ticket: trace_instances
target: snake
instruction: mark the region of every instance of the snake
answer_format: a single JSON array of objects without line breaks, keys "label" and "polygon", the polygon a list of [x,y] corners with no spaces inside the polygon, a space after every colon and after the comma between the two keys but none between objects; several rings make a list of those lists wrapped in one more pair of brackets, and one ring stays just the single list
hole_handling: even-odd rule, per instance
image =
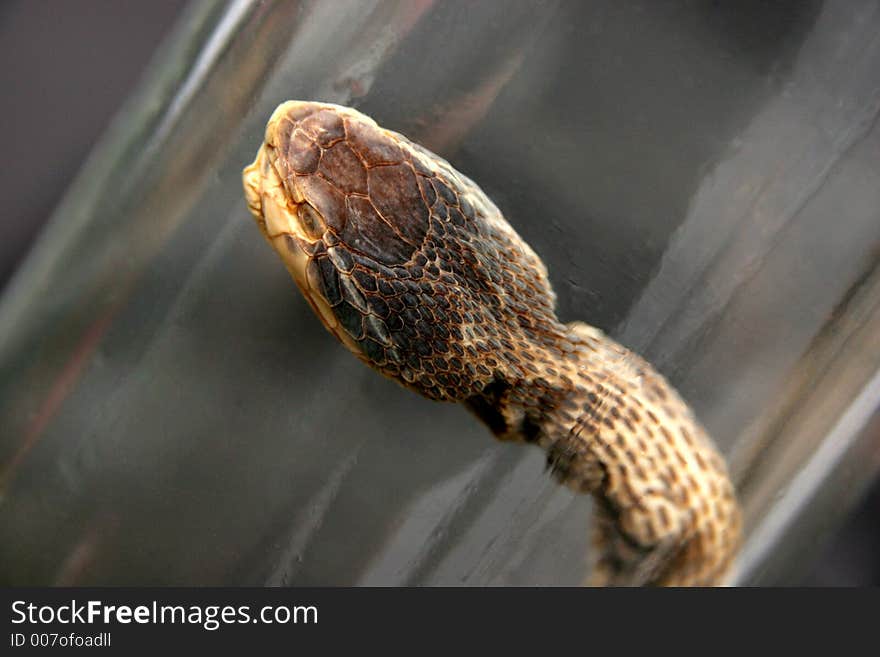
[{"label": "snake", "polygon": [[259,228],[326,329],[364,364],[431,400],[463,403],[499,440],[533,444],[545,450],[547,467],[558,482],[595,499],[591,535],[596,551],[588,584],[600,586],[713,586],[726,584],[741,542],[741,511],[725,461],[687,403],[653,366],[588,323],[559,321],[547,267],[477,184],[443,158],[352,108],[313,101],[286,101],[272,113],[254,161],[243,170],[244,199]]}]

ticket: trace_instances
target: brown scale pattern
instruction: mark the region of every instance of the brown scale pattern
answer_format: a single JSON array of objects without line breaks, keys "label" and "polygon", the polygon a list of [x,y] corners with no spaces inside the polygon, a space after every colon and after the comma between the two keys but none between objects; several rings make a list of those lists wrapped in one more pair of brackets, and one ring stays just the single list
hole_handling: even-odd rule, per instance
[{"label": "brown scale pattern", "polygon": [[464,402],[500,439],[535,443],[546,450],[549,468],[561,483],[595,496],[598,510],[595,532],[601,555],[592,579],[595,584],[713,585],[722,582],[739,545],[740,514],[725,463],[684,401],[649,364],[585,323],[560,324],[555,314],[555,297],[542,262],[474,183],[453,169],[446,161],[352,109],[326,104],[292,101],[279,106],[270,120],[256,161],[244,171],[245,194],[257,222],[328,329],[365,363],[431,399]]}]

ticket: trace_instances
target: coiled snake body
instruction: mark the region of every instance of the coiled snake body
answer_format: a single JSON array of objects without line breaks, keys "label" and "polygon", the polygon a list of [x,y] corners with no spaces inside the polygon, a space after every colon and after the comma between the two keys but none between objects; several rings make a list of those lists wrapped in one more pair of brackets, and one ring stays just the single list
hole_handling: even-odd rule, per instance
[{"label": "coiled snake body", "polygon": [[255,161],[244,170],[245,196],[257,223],[326,327],[363,362],[431,399],[464,402],[500,439],[535,443],[546,450],[548,465],[557,479],[577,491],[592,493],[597,503],[595,532],[600,554],[592,580],[597,585],[710,585],[722,582],[739,545],[740,513],[725,463],[686,404],[669,384],[644,360],[584,323],[562,324],[555,315],[555,297],[542,261],[512,228],[478,186],[439,157],[351,108],[321,103],[290,101],[275,109]]}]

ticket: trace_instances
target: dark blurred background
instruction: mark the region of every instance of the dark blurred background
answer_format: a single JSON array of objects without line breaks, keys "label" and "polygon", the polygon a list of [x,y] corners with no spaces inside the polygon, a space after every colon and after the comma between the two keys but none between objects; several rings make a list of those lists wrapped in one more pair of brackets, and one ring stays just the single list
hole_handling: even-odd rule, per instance
[{"label": "dark blurred background", "polygon": [[[132,89],[186,3],[182,0],[157,0],[153,2],[125,2],[117,0],[79,0],[75,2],[52,2],[37,0],[5,0],[0,6],[0,86],[4,91],[0,120],[6,164],[0,186],[4,210],[0,217],[0,290],[6,285],[92,148]],[[822,556],[801,583],[807,585],[880,585],[880,482],[875,482],[861,503],[826,546]],[[736,21],[760,21],[764,2],[737,4]]]}]

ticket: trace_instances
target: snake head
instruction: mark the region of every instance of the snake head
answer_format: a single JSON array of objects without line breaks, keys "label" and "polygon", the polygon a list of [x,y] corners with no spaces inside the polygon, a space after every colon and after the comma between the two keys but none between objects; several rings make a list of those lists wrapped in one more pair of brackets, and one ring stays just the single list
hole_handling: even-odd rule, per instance
[{"label": "snake head", "polygon": [[[500,366],[499,352],[513,346],[509,339],[525,325],[520,315],[536,318],[544,308],[551,322],[553,297],[543,265],[474,183],[455,171],[446,161],[396,133],[380,128],[372,119],[352,109],[324,103],[289,101],[279,106],[271,116],[255,161],[243,171],[246,201],[259,226],[326,327],[364,362],[427,396],[439,399],[466,399],[490,384]],[[526,299],[512,297],[517,291],[536,297],[532,309]]]},{"label": "snake head", "polygon": [[291,101],[275,109],[255,161],[243,171],[246,202],[264,236],[283,260],[304,295],[327,328],[365,363],[429,398],[464,402],[500,439],[536,442],[550,449],[548,461],[556,477],[578,491],[595,491],[601,501],[601,536],[608,546],[600,574],[609,583],[655,582],[675,584],[714,583],[722,576],[736,550],[740,519],[732,486],[722,463],[684,402],[650,366],[591,327],[576,323],[561,325],[554,313],[555,299],[543,264],[478,187],[441,158],[352,109],[327,104]]},{"label": "snake head", "polygon": [[412,162],[398,143],[403,137],[381,129],[371,119],[349,108],[324,103],[288,101],[277,108],[268,122],[263,143],[254,163],[244,170],[244,186],[249,207],[267,236],[290,235],[300,246],[313,245],[321,241],[337,242],[386,266],[404,265],[423,242],[428,224],[424,182],[420,183]]}]

